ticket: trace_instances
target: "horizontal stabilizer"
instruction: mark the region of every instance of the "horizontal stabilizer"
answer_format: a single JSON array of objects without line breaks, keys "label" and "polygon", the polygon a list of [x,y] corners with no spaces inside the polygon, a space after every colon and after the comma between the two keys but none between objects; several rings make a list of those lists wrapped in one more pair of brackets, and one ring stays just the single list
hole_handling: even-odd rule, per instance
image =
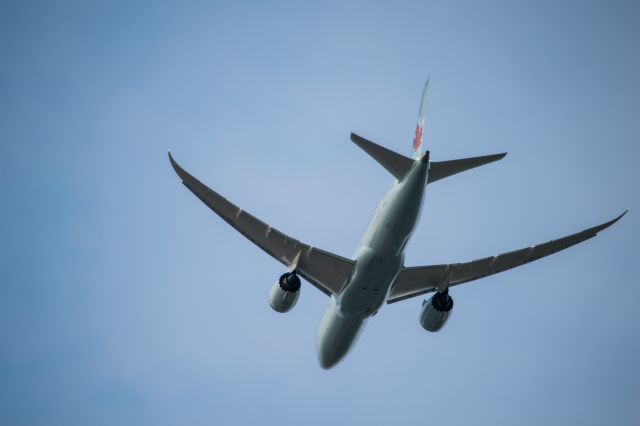
[{"label": "horizontal stabilizer", "polygon": [[436,162],[431,162],[427,184],[432,183],[436,181],[461,172],[486,164],[499,160],[505,157],[506,153],[475,157],[470,158]]},{"label": "horizontal stabilizer", "polygon": [[411,167],[414,161],[411,159],[381,146],[357,135],[351,132],[351,140],[366,152],[393,175],[399,180],[402,180]]}]

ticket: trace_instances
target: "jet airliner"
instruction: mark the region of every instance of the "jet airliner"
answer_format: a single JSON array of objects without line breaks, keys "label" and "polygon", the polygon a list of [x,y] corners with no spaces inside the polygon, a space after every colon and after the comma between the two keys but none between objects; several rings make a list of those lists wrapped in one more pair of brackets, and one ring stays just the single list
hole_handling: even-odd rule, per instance
[{"label": "jet airliner", "polygon": [[426,187],[439,180],[464,171],[502,159],[507,153],[446,161],[430,161],[430,151],[423,152],[423,133],[428,83],[427,79],[422,95],[413,145],[413,158],[406,157],[352,133],[350,139],[395,177],[395,181],[378,206],[363,237],[351,259],[346,258],[301,242],[254,217],[202,183],[178,165],[169,152],[169,159],[174,169],[186,187],[232,227],[287,268],[270,290],[269,305],[277,312],[286,313],[294,307],[300,294],[301,277],[327,295],[330,299],[317,334],[317,355],[320,366],[325,369],[333,367],[349,352],[368,319],[375,315],[385,302],[389,304],[429,293],[434,293],[430,298],[423,300],[419,318],[420,325],[429,332],[438,332],[452,313],[453,301],[448,288],[517,267],[560,251],[591,238],[620,219],[627,211],[610,221],[562,238],[517,250],[468,262],[412,267],[404,266],[404,251],[418,221]]}]

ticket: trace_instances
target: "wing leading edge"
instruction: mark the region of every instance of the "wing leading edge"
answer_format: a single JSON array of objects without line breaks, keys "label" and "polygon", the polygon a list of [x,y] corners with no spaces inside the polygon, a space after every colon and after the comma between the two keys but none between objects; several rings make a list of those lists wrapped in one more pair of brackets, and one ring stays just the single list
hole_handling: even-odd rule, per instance
[{"label": "wing leading edge", "polygon": [[350,277],[354,268],[353,261],[300,242],[270,226],[248,213],[244,211],[202,183],[179,166],[169,152],[169,159],[175,171],[182,180],[183,184],[206,205],[230,225],[252,242],[275,259],[289,268],[294,269],[304,278],[327,295],[338,294]]},{"label": "wing leading edge", "polygon": [[596,236],[601,231],[612,225],[628,212],[628,209],[616,218],[608,222],[559,239],[498,255],[463,263],[402,268],[387,299],[387,303],[392,303],[434,291],[439,288],[454,286],[478,279],[514,268],[560,251]]}]

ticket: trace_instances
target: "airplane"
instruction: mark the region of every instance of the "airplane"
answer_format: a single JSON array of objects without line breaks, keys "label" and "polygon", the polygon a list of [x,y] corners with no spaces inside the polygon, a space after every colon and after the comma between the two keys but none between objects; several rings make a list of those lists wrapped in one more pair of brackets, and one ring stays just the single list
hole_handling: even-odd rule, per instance
[{"label": "airplane", "polygon": [[430,161],[430,151],[423,152],[423,133],[429,78],[423,90],[413,144],[412,158],[401,155],[351,132],[351,140],[395,177],[393,185],[380,202],[361,241],[350,259],[301,242],[267,224],[235,205],[185,171],[168,152],[170,162],[183,184],[205,204],[232,227],[287,268],[270,290],[269,303],[275,312],[286,313],[294,307],[300,294],[301,277],[331,298],[318,329],[316,351],[319,364],[324,369],[329,369],[341,361],[354,345],[367,320],[375,315],[384,303],[389,304],[433,292],[431,298],[423,300],[419,318],[420,325],[429,332],[437,332],[443,327],[452,312],[453,300],[449,293],[449,288],[514,268],[563,250],[593,237],[619,220],[628,210],[608,222],[559,239],[513,251],[468,262],[412,267],[404,266],[404,251],[418,221],[426,187],[434,182],[464,171],[502,159],[506,153],[445,161]]}]

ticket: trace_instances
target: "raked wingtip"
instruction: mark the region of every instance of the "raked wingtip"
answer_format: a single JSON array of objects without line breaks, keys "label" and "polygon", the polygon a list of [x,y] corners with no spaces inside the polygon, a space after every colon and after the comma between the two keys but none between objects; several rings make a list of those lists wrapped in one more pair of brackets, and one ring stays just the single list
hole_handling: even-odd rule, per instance
[{"label": "raked wingtip", "polygon": [[168,151],[168,156],[171,164],[174,170],[182,180],[183,179],[186,172],[180,167],[173,157],[171,151]]},{"label": "raked wingtip", "polygon": [[612,225],[619,221],[620,219],[628,213],[630,209],[627,208],[625,211],[615,218],[606,224],[607,227]]}]

